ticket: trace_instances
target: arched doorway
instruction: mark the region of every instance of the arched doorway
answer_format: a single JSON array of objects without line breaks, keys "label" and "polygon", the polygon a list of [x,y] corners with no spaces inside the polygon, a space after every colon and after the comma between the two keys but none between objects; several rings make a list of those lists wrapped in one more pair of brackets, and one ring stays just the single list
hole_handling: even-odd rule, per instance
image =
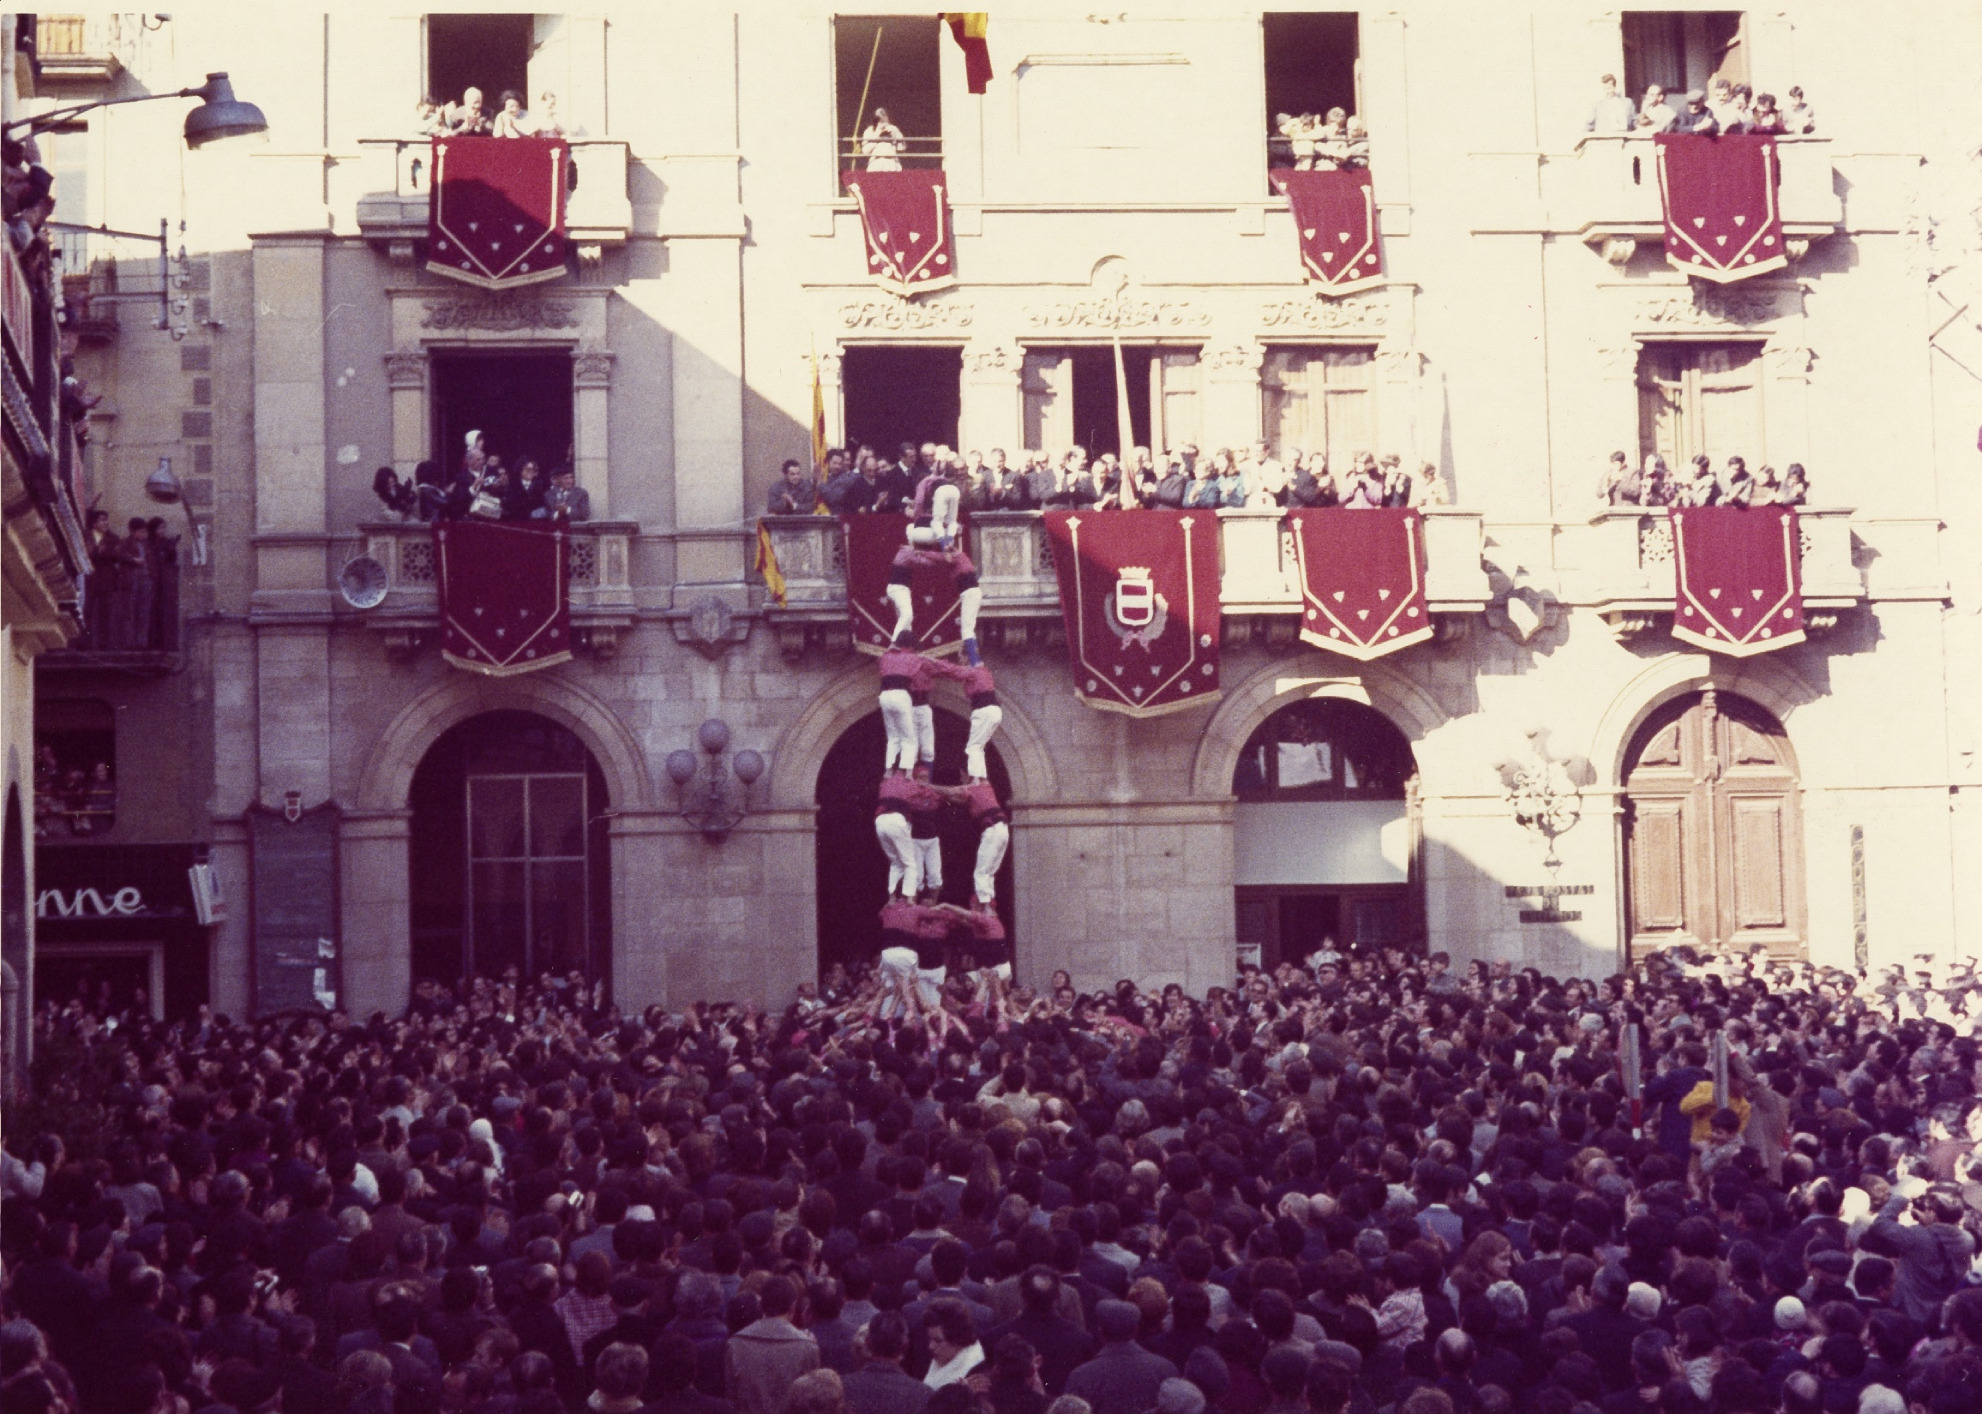
[{"label": "arched doorway", "polygon": [[611,895],[604,776],[577,735],[547,718],[526,711],[495,711],[462,720],[434,742],[412,777],[410,863],[412,977],[451,983],[470,975],[496,976],[513,965],[523,976],[579,971],[589,980],[611,978]]},{"label": "arched doorway", "polygon": [[1329,940],[1339,945],[1418,944],[1424,936],[1416,866],[1418,824],[1413,802],[1417,769],[1408,740],[1382,713],[1356,702],[1314,697],[1280,708],[1254,731],[1241,752],[1233,777],[1236,933],[1243,960],[1255,959],[1268,968],[1304,957]]},{"label": "arched doorway", "polygon": [[1676,944],[1743,950],[1760,943],[1779,955],[1801,956],[1805,947],[1799,781],[1796,763],[1782,726],[1771,714],[1750,700],[1710,688],[1674,699],[1661,707],[1636,731],[1625,757],[1625,838],[1631,955]]},{"label": "arched doorway", "polygon": [[[874,833],[873,820],[880,781],[885,735],[878,710],[847,727],[826,755],[817,775],[816,885],[820,976],[834,965],[873,960],[878,954],[878,914],[886,899],[887,865]],[[940,825],[946,902],[968,905],[978,837],[961,808],[945,808]],[[968,720],[938,706],[934,713],[937,739],[933,778],[939,784],[961,783]],[[998,910],[1009,935],[1017,943],[1012,902],[1013,853],[1009,850],[997,879]],[[995,744],[988,749],[989,777],[1002,802],[1011,800],[1008,774]]]}]

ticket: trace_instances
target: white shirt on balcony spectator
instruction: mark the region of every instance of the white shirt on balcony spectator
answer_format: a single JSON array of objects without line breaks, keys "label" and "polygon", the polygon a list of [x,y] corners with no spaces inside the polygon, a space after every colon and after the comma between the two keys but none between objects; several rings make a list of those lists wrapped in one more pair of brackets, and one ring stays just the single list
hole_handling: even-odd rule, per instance
[{"label": "white shirt on balcony spectator", "polygon": [[1679,112],[1668,103],[1665,91],[1658,85],[1649,85],[1645,92],[1643,104],[1636,119],[1636,131],[1641,135],[1654,135],[1672,130]]},{"label": "white shirt on balcony spectator", "polygon": [[1801,87],[1791,87],[1788,91],[1789,104],[1783,111],[1786,132],[1793,135],[1809,134],[1816,130],[1816,120],[1814,108],[1806,102]]},{"label": "white shirt on balcony spectator", "polygon": [[1628,96],[1620,92],[1614,74],[1604,74],[1601,80],[1601,92],[1586,123],[1586,131],[1596,135],[1605,136],[1630,134],[1636,124],[1637,114],[1635,106]]},{"label": "white shirt on balcony spectator", "polygon": [[885,109],[876,108],[875,121],[866,127],[861,134],[861,151],[867,171],[902,171],[901,157],[906,146],[902,131],[891,122]]}]

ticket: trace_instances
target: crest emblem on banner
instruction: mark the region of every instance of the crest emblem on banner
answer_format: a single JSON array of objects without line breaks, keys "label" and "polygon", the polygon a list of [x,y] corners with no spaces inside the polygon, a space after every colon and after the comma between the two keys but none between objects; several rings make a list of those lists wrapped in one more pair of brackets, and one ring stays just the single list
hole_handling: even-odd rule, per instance
[{"label": "crest emblem on banner", "polygon": [[1155,591],[1150,569],[1146,567],[1126,567],[1120,573],[1108,605],[1108,625],[1123,645],[1136,644],[1149,645],[1162,636],[1168,625],[1168,600]]}]

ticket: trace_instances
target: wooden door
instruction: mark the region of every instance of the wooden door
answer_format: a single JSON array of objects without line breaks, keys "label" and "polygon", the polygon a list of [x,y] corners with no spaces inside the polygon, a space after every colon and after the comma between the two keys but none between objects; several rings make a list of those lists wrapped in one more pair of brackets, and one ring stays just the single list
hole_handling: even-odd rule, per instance
[{"label": "wooden door", "polygon": [[1062,349],[1030,349],[1025,352],[1022,368],[1023,432],[1026,450],[1050,450],[1061,454],[1074,442],[1074,420],[1072,380],[1073,362],[1070,352]]},{"label": "wooden door", "polygon": [[1655,342],[1644,345],[1639,359],[1640,457],[1658,452],[1677,475],[1684,476],[1693,455],[1707,454],[1718,467],[1729,455],[1741,455],[1754,464],[1765,458],[1759,344]]},{"label": "wooden door", "polygon": [[1710,689],[1669,703],[1642,727],[1627,758],[1625,814],[1629,927],[1632,952],[1676,944],[1743,950],[1758,943],[1781,955],[1801,955],[1804,948],[1799,790],[1793,757],[1780,724],[1752,702]]},{"label": "wooden door", "polygon": [[1278,458],[1287,459],[1298,449],[1325,454],[1338,478],[1347,474],[1359,452],[1374,450],[1374,349],[1364,346],[1269,347],[1263,370],[1262,389],[1265,435]]}]

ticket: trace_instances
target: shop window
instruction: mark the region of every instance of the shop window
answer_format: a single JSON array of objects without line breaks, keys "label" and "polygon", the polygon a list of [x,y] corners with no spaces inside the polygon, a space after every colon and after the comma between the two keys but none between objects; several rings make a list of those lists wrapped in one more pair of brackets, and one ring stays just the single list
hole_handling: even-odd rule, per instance
[{"label": "shop window", "polygon": [[1645,344],[1639,356],[1640,455],[1660,454],[1674,474],[1682,477],[1691,458],[1704,453],[1718,466],[1728,455],[1742,455],[1753,466],[1765,456],[1759,343],[1673,343]]},{"label": "shop window", "polygon": [[1365,346],[1318,346],[1310,347],[1269,347],[1262,369],[1263,433],[1279,458],[1287,459],[1297,450],[1326,454],[1330,467],[1340,476],[1348,471],[1359,453],[1374,450],[1374,348]]},{"label": "shop window", "polygon": [[1268,135],[1269,167],[1295,166],[1294,134],[1282,131],[1282,119],[1325,121],[1331,109],[1340,108],[1350,117],[1361,113],[1358,15],[1353,12],[1266,13],[1263,17],[1265,113]]},{"label": "shop window", "polygon": [[469,431],[479,431],[486,451],[514,473],[525,459],[535,460],[546,477],[555,466],[573,463],[573,371],[568,352],[477,352],[435,354],[432,359],[434,458],[446,477],[461,465]]},{"label": "shop window", "polygon": [[35,704],[35,837],[39,842],[102,836],[114,828],[117,802],[114,712],[108,703],[85,699],[55,699]]},{"label": "shop window", "polygon": [[1626,11],[1621,18],[1626,93],[1638,101],[1650,84],[1658,84],[1670,95],[1682,95],[1690,89],[1709,91],[1715,81],[1724,79],[1733,85],[1749,81],[1745,36],[1745,16],[1740,12],[1684,11]]},{"label": "shop window", "polygon": [[847,446],[868,445],[886,457],[904,442],[929,442],[955,447],[958,436],[961,402],[962,350],[952,347],[894,345],[846,348],[842,360],[843,407]]},{"label": "shop window", "polygon": [[1324,698],[1296,703],[1273,714],[1248,740],[1234,776],[1234,793],[1243,801],[1367,800],[1403,800],[1416,767],[1407,741],[1380,713],[1356,703]]},{"label": "shop window", "polygon": [[[1057,454],[1078,443],[1094,458],[1108,452],[1121,456],[1116,362],[1112,346],[1033,347],[1026,351],[1022,372],[1024,446]],[[1147,447],[1159,454],[1197,445],[1201,436],[1199,349],[1126,345],[1122,352],[1133,445]]]},{"label": "shop window", "polygon": [[941,21],[933,17],[909,15],[835,16],[836,149],[841,169],[942,166],[942,118],[939,56]]},{"label": "shop window", "polygon": [[501,109],[500,94],[509,89],[526,96],[535,16],[527,14],[431,14],[426,19],[427,95],[443,106],[459,102],[467,88],[478,88],[484,95],[484,110],[492,115]]}]

